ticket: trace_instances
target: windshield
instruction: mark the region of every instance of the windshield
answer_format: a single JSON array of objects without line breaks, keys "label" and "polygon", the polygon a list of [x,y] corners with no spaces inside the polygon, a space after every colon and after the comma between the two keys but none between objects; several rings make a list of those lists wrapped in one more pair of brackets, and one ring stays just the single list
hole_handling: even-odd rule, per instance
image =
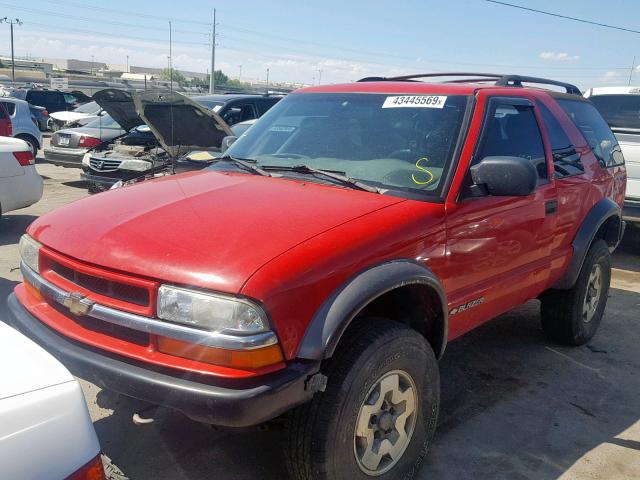
[{"label": "windshield", "polygon": [[100,106],[95,102],[93,101],[85,104],[81,105],[74,109],[74,112],[81,113],[96,113],[101,110]]},{"label": "windshield", "polygon": [[467,96],[364,94],[345,94],[301,93],[291,95],[277,104],[259,121],[231,146],[227,154],[237,158],[255,160],[260,167],[305,165],[313,168],[338,172],[357,180],[385,189],[440,194],[444,175],[452,160],[467,103]]},{"label": "windshield", "polygon": [[110,115],[104,115],[100,117],[91,121],[84,125],[84,127],[92,128],[115,129],[121,129],[121,127]]},{"label": "windshield", "polygon": [[611,128],[640,129],[640,95],[599,95],[589,97]]}]

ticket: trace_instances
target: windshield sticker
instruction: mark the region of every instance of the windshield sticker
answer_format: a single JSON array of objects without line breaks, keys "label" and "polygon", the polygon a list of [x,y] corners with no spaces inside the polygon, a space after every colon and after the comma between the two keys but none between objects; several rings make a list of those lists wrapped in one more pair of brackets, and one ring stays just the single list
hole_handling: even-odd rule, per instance
[{"label": "windshield sticker", "polygon": [[413,172],[411,175],[411,177],[414,183],[418,185],[428,185],[433,182],[435,178],[432,172],[423,166],[420,162],[428,162],[428,157],[422,157],[417,160],[415,165],[418,170],[424,174],[419,176],[423,178],[417,178]]},{"label": "windshield sticker", "polygon": [[275,125],[277,126],[272,126],[269,130],[269,131],[274,132],[283,132],[288,133],[292,132],[297,128],[294,126],[289,126]]},{"label": "windshield sticker", "polygon": [[442,109],[444,106],[448,96],[430,95],[419,95],[417,96],[391,96],[386,98],[381,108],[437,108]]}]

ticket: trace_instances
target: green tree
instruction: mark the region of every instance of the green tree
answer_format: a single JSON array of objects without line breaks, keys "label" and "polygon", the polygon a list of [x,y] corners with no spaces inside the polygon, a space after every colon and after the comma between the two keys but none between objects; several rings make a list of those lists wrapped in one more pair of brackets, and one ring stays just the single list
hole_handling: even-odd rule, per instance
[{"label": "green tree", "polygon": [[178,70],[166,68],[161,71],[160,76],[160,80],[170,81],[172,77],[173,72],[173,82],[179,83],[185,83],[186,79]]}]

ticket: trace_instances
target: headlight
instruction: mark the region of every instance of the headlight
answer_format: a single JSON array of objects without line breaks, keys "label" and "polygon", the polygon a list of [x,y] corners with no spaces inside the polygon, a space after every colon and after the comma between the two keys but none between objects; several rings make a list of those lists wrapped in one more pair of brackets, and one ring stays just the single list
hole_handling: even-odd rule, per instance
[{"label": "headlight", "polygon": [[151,169],[153,165],[150,162],[142,160],[123,160],[117,169],[123,170],[138,171],[145,171]]},{"label": "headlight", "polygon": [[83,156],[82,161],[82,165],[89,167],[90,166],[90,162],[91,154],[89,153],[85,153]]},{"label": "headlight", "polygon": [[36,272],[40,271],[39,270],[39,251],[42,245],[26,234],[21,237],[19,244],[19,249],[22,260],[27,266]]},{"label": "headlight", "polygon": [[171,286],[163,285],[159,288],[157,304],[157,314],[159,318],[212,331],[238,333],[259,333],[269,329],[268,323],[264,313],[260,307],[246,300],[212,294],[207,294],[195,291]]}]

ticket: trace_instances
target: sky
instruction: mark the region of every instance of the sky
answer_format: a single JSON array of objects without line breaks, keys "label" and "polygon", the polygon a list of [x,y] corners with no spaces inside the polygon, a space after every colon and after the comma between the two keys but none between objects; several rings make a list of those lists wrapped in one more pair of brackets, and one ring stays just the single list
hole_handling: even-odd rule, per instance
[{"label": "sky", "polygon": [[[311,83],[333,83],[353,81],[363,77],[449,71],[514,73],[548,77],[576,84],[583,89],[594,86],[627,84],[634,56],[640,65],[640,34],[613,30],[524,11],[479,0],[379,0],[267,1],[144,0],[55,0],[0,0],[0,17],[18,17],[24,24],[15,28],[15,55],[37,58],[73,58],[125,65],[127,54],[131,65],[165,67],[169,53],[169,19],[173,30],[173,66],[178,69],[205,72],[210,68],[210,45],[213,8],[217,10],[216,66],[232,78],[265,79],[267,70],[272,81]],[[509,0],[515,4],[632,29],[640,30],[640,3],[636,0]],[[0,24],[0,54],[10,54],[9,25]],[[636,68],[631,83],[640,86],[640,68]]]}]

